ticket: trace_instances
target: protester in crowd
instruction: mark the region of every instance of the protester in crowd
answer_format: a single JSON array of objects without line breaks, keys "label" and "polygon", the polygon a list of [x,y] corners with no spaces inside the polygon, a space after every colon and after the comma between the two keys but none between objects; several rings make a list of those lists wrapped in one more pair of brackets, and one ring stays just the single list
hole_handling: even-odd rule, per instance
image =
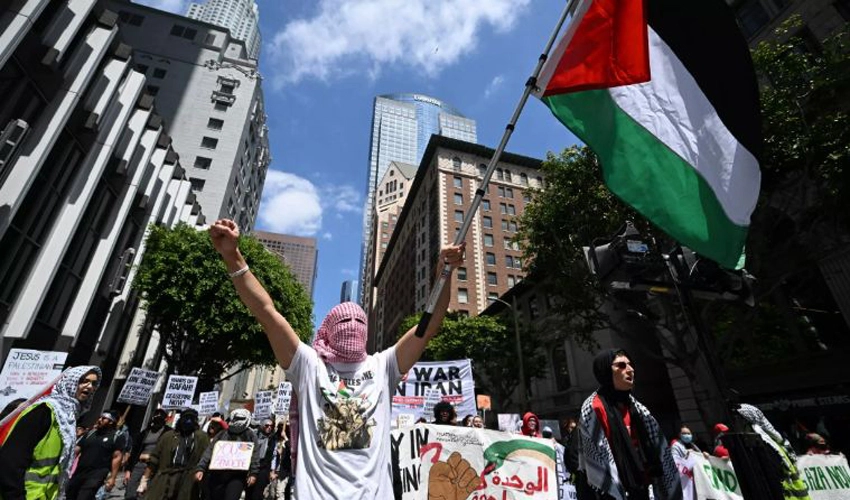
[{"label": "protester in crowd", "polygon": [[461,425],[464,427],[471,427],[472,425],[472,420],[474,416],[470,414],[464,417]]},{"label": "protester in crowd", "polygon": [[722,440],[723,435],[729,432],[729,427],[723,423],[717,423],[713,428],[713,432],[715,440],[714,443],[714,448],[712,454],[717,457],[727,459],[729,458],[729,452],[723,443]]},{"label": "protester in crowd", "polygon": [[805,439],[807,446],[806,454],[811,455],[828,455],[832,453],[826,440],[822,435],[815,433],[807,433]]},{"label": "protester in crowd", "polygon": [[225,420],[220,417],[212,417],[208,423],[206,431],[210,441],[214,440],[217,435],[223,430],[228,430],[228,424]]},{"label": "protester in crowd", "polygon": [[610,349],[597,354],[593,363],[594,374],[601,387],[582,404],[577,438],[571,441],[571,446],[578,446],[578,480],[577,489],[580,500],[594,499],[649,500],[649,488],[651,484],[655,500],[682,500],[682,491],[678,471],[658,423],[648,410],[631,395],[635,372],[630,358],[624,350]]},{"label": "protester in crowd", "polygon": [[[273,498],[278,498],[282,492],[287,500],[291,497],[291,488],[286,488],[289,478],[291,477],[292,469],[290,441],[287,437],[288,433],[288,428],[281,422],[278,427],[280,431],[276,432],[277,440],[272,457],[270,480],[274,490]],[[288,489],[290,493],[285,493]]]},{"label": "protester in crowd", "polygon": [[138,446],[135,446],[133,451],[127,464],[127,471],[125,474],[125,500],[141,498],[137,491],[147,465],[160,437],[167,432],[171,432],[171,428],[166,425],[167,413],[164,409],[156,409],[153,414],[148,427],[140,434]]},{"label": "protester in crowd", "polygon": [[46,395],[38,399],[28,406],[19,406],[9,414],[7,422],[0,432],[0,498],[14,500],[34,498],[52,500],[57,498],[64,492],[74,455],[77,418],[89,408],[94,393],[98,388],[101,378],[100,368],[93,366],[80,366],[66,369]]},{"label": "protester in crowd", "polygon": [[137,489],[138,493],[152,500],[197,500],[200,496],[199,484],[192,480],[198,462],[210,444],[206,433],[200,429],[197,410],[185,409],[181,413],[173,431],[163,432],[149,457],[143,477]]},{"label": "protester in crowd", "polygon": [[482,418],[477,415],[473,417],[471,425],[474,428],[484,428],[484,422]]},{"label": "protester in crowd", "polygon": [[11,401],[5,406],[0,414],[0,422],[4,419],[18,408],[28,400],[25,398],[18,398]]},{"label": "protester in crowd", "polygon": [[556,471],[558,490],[560,492],[563,486],[570,478],[565,466],[565,448],[554,437],[553,429],[545,425],[542,430],[541,434],[544,439],[550,439],[555,447]]},{"label": "protester in crowd", "polygon": [[116,423],[118,419],[117,412],[110,410],[102,413],[95,424],[95,428],[78,441],[79,459],[75,471],[68,484],[66,495],[67,500],[94,500],[99,489],[104,486],[105,491],[110,492],[115,488],[117,478],[122,464],[125,447],[126,436],[118,434]]},{"label": "protester in crowd", "polygon": [[[756,433],[767,447],[779,460],[768,460],[760,464],[762,476],[773,481],[778,481],[785,498],[789,500],[810,500],[807,486],[800,476],[797,467],[797,457],[790,444],[773,426],[759,409],[752,405],[739,403],[733,406],[733,411],[743,419],[744,431]],[[740,469],[744,476],[746,464],[734,462],[736,456],[732,455],[733,464],[735,464],[736,472]]]},{"label": "protester in crowd", "polygon": [[522,421],[522,425],[520,431],[521,434],[526,436],[533,437],[541,437],[539,419],[534,413],[528,412],[523,415]]},{"label": "protester in crowd", "polygon": [[685,459],[691,451],[698,453],[702,453],[698,446],[694,443],[693,434],[689,427],[685,426],[681,426],[679,435],[671,441],[671,452],[674,459]]},{"label": "protester in crowd", "polygon": [[446,425],[455,426],[457,417],[455,408],[452,404],[446,401],[441,401],[434,405],[434,424],[439,425]]},{"label": "protester in crowd", "polygon": [[[210,445],[196,466],[195,481],[200,482],[206,478],[205,495],[209,500],[238,500],[246,489],[254,485],[257,480],[261,452],[256,433],[248,427],[251,422],[251,413],[246,409],[235,409],[230,415],[228,429],[220,432]],[[216,443],[221,441],[254,443],[249,470],[230,470],[226,469],[210,470],[209,466],[212,460]]]},{"label": "protester in crowd", "polygon": [[78,440],[86,435],[90,429],[84,425],[77,425],[76,428],[76,436],[77,442]]},{"label": "protester in crowd", "polygon": [[373,355],[366,354],[367,318],[362,308],[352,302],[339,304],[330,311],[316,334],[312,348],[302,343],[288,322],[275,308],[271,298],[250,271],[238,248],[239,227],[231,220],[219,220],[209,229],[213,245],[222,257],[241,299],[263,327],[280,364],[284,368],[298,398],[297,410],[301,419],[297,448],[296,491],[301,499],[322,498],[391,498],[393,493],[390,462],[391,398],[400,379],[420,358],[429,340],[437,333],[448,306],[452,271],[463,264],[463,245],[444,248],[434,269],[442,271],[446,266],[445,285],[422,337],[415,336],[416,327],[410,329],[393,347]]},{"label": "protester in crowd", "polygon": [[561,422],[561,444],[567,448],[570,437],[577,425],[577,421],[574,417],[570,417]]},{"label": "protester in crowd", "polygon": [[259,428],[256,444],[259,460],[259,464],[255,483],[247,489],[246,496],[246,500],[263,500],[265,490],[271,482],[272,463],[275,450],[277,443],[277,435],[274,431],[274,422],[270,419],[264,419]]}]

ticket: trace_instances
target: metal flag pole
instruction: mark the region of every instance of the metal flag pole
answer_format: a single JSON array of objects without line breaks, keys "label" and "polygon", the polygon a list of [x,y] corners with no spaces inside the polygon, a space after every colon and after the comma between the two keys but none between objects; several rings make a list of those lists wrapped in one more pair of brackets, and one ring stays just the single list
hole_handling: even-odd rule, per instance
[{"label": "metal flag pole", "polygon": [[[517,121],[531,93],[537,85],[537,79],[552,47],[565,21],[574,12],[579,0],[569,0],[566,5],[555,28],[550,37],[531,77],[527,80],[524,91],[509,122],[506,127],[501,140],[488,165],[485,173],[460,229],[455,238],[454,245],[459,245],[464,241],[469,228],[489,184],[490,179],[507,144],[514,130]],[[429,324],[437,302],[450,275],[451,267],[445,262],[443,269],[439,276],[438,281],[432,289],[424,312],[415,332],[416,336],[422,338]]]}]

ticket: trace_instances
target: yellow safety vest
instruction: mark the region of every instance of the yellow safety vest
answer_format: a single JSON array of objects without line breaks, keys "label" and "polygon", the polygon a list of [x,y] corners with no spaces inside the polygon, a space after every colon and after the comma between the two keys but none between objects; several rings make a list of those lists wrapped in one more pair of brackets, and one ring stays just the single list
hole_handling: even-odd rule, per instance
[{"label": "yellow safety vest", "polygon": [[[38,442],[33,451],[32,461],[25,472],[24,481],[27,500],[55,500],[59,495],[59,479],[62,472],[59,462],[63,446],[59,426],[51,408],[51,425],[44,437]],[[9,435],[13,434],[20,419],[39,405],[32,405],[20,414],[10,430]]]}]

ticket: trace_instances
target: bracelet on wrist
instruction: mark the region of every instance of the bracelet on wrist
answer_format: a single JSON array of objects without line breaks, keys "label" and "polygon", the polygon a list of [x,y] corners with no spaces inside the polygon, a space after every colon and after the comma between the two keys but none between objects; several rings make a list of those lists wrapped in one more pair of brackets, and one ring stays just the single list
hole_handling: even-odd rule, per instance
[{"label": "bracelet on wrist", "polygon": [[243,275],[249,271],[249,267],[246,263],[246,265],[240,269],[228,274],[228,276],[232,279]]}]

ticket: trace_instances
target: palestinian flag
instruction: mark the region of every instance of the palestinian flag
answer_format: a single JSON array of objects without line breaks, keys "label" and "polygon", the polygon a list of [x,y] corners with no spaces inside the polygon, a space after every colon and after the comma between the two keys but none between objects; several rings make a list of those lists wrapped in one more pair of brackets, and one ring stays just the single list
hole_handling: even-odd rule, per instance
[{"label": "palestinian flag", "polygon": [[612,192],[682,244],[730,269],[737,266],[743,251],[751,215],[758,198],[760,179],[761,132],[758,89],[748,47],[725,0],[580,0],[571,23],[540,73],[537,95],[568,128],[598,154],[606,184]]}]

